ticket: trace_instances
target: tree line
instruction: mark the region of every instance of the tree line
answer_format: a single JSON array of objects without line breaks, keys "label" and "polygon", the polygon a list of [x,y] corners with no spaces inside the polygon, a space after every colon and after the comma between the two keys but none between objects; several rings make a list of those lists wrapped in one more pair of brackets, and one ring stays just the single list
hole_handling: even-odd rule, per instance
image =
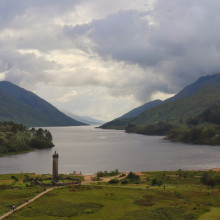
[{"label": "tree line", "polygon": [[216,145],[220,145],[220,104],[216,104],[210,107],[204,111],[200,114],[194,117],[183,119],[185,118],[181,118],[177,121],[172,123],[162,121],[152,124],[148,124],[144,126],[138,126],[134,124],[128,124],[127,129],[126,127],[126,132],[129,132],[150,135],[164,135],[168,139],[172,141],[188,143],[199,144]]},{"label": "tree line", "polygon": [[17,153],[21,152],[30,151],[33,149],[37,149],[50,148],[54,146],[51,133],[46,129],[39,128],[37,129],[33,128],[29,130],[26,126],[9,121],[10,122],[0,122],[0,153],[1,155],[13,153]]}]

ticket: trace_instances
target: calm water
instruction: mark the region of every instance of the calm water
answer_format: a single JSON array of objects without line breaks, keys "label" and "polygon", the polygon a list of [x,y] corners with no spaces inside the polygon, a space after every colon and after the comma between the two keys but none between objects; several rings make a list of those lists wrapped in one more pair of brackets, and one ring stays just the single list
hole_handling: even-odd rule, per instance
[{"label": "calm water", "polygon": [[121,171],[142,171],[165,170],[190,169],[200,169],[220,167],[220,146],[208,146],[190,145],[178,143],[174,143],[164,140],[163,137],[153,136],[148,136],[133,134],[128,134],[121,131],[96,129],[93,127],[54,127],[49,129],[53,135],[55,147],[51,149],[39,150],[24,154],[10,156],[0,157],[0,173],[13,173],[24,172],[47,173],[51,173],[52,165],[52,155],[56,149],[59,154],[59,173],[70,173],[74,171],[81,172],[85,174],[90,174],[102,170],[112,170],[117,168]]}]

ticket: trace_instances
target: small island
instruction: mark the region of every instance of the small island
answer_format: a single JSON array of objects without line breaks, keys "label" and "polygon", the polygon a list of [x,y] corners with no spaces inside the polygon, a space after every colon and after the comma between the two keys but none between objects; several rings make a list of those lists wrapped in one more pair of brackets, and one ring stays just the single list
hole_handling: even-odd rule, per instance
[{"label": "small island", "polygon": [[22,124],[18,124],[11,121],[7,122],[0,122],[0,155],[14,154],[26,152],[31,151],[34,149],[41,149],[50,148],[54,146],[51,133],[46,129],[39,128],[37,129],[33,128],[29,130],[27,127]]}]

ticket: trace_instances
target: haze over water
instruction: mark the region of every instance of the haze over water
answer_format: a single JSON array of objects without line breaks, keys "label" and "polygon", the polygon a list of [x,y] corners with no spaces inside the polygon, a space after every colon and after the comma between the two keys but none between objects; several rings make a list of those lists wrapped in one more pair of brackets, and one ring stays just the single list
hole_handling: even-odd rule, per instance
[{"label": "haze over water", "polygon": [[41,150],[37,150],[29,153],[0,157],[0,173],[14,173],[23,172],[46,173],[51,173],[52,167],[52,155],[56,149],[59,154],[59,173],[70,173],[74,171],[81,172],[84,174],[91,174],[101,170],[112,170],[117,168],[120,171],[150,171],[188,169],[202,169],[220,167],[220,147],[216,146],[194,145],[178,143],[174,143],[164,140],[163,137],[153,136],[147,136],[135,134],[128,134],[122,131],[97,129],[85,126],[86,127],[55,127],[47,128],[52,132],[55,147],[51,149]]}]

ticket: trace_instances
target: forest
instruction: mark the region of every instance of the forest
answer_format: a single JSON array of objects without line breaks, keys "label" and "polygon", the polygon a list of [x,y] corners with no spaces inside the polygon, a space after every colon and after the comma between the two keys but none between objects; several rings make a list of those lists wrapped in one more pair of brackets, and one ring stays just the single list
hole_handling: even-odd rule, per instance
[{"label": "forest", "polygon": [[176,142],[180,142],[196,144],[216,145],[220,145],[220,106],[217,102],[216,104],[210,107],[205,110],[200,114],[194,117],[186,118],[182,118],[176,121],[171,123],[163,121],[160,121],[156,123],[148,124],[144,126],[138,126],[134,124],[128,124],[127,129],[126,127],[126,132],[133,132],[141,134],[150,135],[162,135],[166,136],[166,139]]},{"label": "forest", "polygon": [[30,150],[37,149],[50,148],[54,146],[51,133],[46,129],[39,128],[37,129],[33,128],[29,129],[25,126],[22,124],[18,124],[11,121],[7,122],[0,122],[0,155],[10,154],[14,154],[18,153],[32,151]]}]

